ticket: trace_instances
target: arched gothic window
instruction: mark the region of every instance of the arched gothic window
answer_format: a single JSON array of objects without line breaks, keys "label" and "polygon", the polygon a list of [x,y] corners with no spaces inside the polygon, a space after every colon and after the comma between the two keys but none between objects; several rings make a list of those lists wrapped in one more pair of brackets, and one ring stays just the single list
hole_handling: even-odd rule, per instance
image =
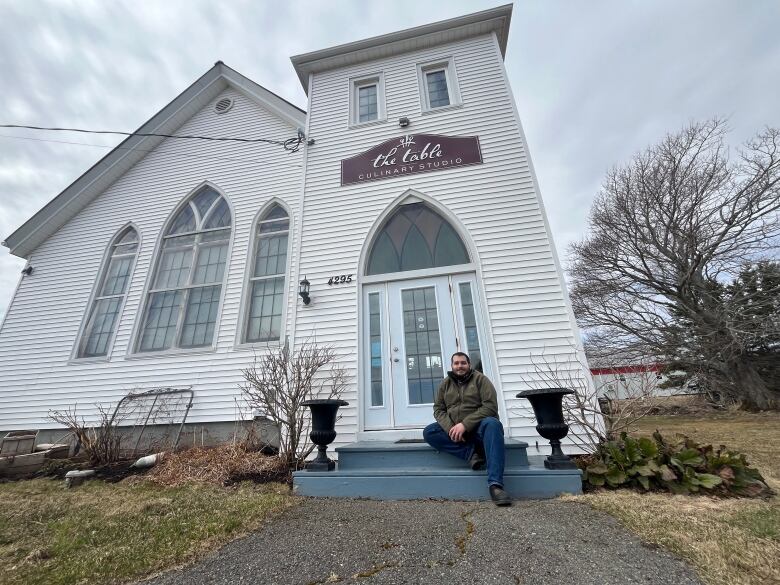
[{"label": "arched gothic window", "polygon": [[368,261],[366,275],[372,275],[470,263],[470,259],[462,241],[450,224],[436,212],[423,203],[413,203],[400,206],[386,222],[373,241]]},{"label": "arched gothic window", "polygon": [[164,350],[172,348],[189,348],[209,346],[213,343],[216,320],[223,283],[231,228],[231,215],[227,202],[213,188],[205,187],[196,193],[171,221],[165,234],[148,298],[138,348],[142,352]]},{"label": "arched gothic window", "polygon": [[97,357],[106,356],[118,322],[118,318],[125,298],[138,245],[138,235],[135,229],[128,227],[120,232],[111,244],[108,257],[99,277],[98,289],[91,306],[88,320],[79,344],[78,357]]},{"label": "arched gothic window", "polygon": [[275,204],[259,219],[255,232],[254,258],[250,279],[250,297],[245,336],[245,342],[259,342],[276,341],[280,340],[282,319],[289,230],[289,218],[287,213],[279,204]]}]

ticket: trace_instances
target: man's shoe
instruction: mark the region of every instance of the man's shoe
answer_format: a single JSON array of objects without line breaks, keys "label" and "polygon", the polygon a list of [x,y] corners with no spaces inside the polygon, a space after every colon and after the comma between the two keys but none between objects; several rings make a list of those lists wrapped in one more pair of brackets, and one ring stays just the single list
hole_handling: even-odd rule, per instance
[{"label": "man's shoe", "polygon": [[489,488],[490,495],[493,502],[498,506],[509,506],[513,503],[509,495],[501,486],[495,485],[491,485]]},{"label": "man's shoe", "polygon": [[472,470],[476,471],[481,470],[485,468],[486,462],[485,458],[475,449],[473,453],[469,458],[468,462]]}]

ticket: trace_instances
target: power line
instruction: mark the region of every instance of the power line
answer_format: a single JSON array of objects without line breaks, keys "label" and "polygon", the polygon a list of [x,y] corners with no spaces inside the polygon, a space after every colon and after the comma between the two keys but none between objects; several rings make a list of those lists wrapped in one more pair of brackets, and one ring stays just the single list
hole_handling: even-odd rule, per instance
[{"label": "power line", "polygon": [[208,154],[209,155],[186,154],[157,149],[153,150],[134,147],[112,146],[78,142],[49,139],[43,139],[31,137],[19,136],[0,134],[0,138],[5,138],[27,140],[52,143],[85,146],[115,150],[113,149],[132,151],[163,154],[171,156],[176,156],[187,159],[191,158],[210,159],[224,160],[234,162],[243,163],[247,162],[247,159],[241,159]]},{"label": "power line", "polygon": [[259,138],[218,137],[194,135],[176,135],[157,133],[148,133],[96,130],[91,130],[74,128],[44,127],[24,125],[8,124],[0,124],[0,128],[9,128],[24,129],[44,131],[57,131],[74,132],[92,134],[104,134],[118,135],[130,137],[134,136],[147,137],[159,137],[177,139],[188,139],[214,141],[223,142],[264,143],[282,146],[287,150],[291,152],[297,152],[300,146],[306,138],[300,130],[296,137],[283,140],[279,140]]}]

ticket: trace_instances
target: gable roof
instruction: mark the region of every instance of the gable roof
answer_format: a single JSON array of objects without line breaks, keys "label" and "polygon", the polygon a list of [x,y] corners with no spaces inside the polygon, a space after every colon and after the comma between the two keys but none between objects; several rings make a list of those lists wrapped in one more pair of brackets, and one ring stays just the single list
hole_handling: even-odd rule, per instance
[{"label": "gable roof", "polygon": [[391,56],[458,40],[495,32],[497,37],[502,56],[505,56],[512,11],[512,3],[471,14],[408,29],[291,57],[292,62],[304,90],[308,94],[308,78],[309,74]]},{"label": "gable roof", "polygon": [[[25,258],[36,248],[146,155],[148,151],[160,144],[165,138],[157,136],[133,136],[128,137],[95,164],[9,236],[2,243],[14,255]],[[306,112],[240,74],[220,61],[134,132],[148,134],[171,134],[193,115],[229,87],[234,88],[294,127],[305,128]]]}]

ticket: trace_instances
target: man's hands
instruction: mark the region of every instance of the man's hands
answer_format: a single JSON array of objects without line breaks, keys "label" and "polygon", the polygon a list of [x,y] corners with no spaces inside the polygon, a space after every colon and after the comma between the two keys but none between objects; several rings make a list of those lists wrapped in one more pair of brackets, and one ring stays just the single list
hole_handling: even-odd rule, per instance
[{"label": "man's hands", "polygon": [[466,431],[465,427],[462,423],[458,423],[452,427],[449,432],[449,436],[452,441],[456,442],[460,442],[464,441],[464,435]]}]

